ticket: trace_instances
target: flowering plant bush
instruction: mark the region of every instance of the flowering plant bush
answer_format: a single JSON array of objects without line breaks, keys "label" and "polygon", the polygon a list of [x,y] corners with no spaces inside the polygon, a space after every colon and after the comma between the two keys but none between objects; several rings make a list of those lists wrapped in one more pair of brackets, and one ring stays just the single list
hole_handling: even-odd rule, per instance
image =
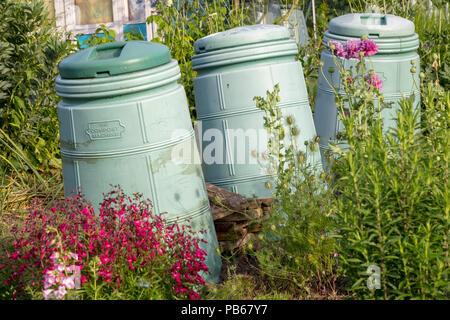
[{"label": "flowering plant bush", "polygon": [[32,297],[48,299],[98,299],[106,297],[120,299],[141,299],[200,298],[198,291],[205,282],[199,273],[209,271],[204,263],[206,252],[199,247],[201,241],[188,226],[181,226],[175,223],[169,226],[161,216],[153,215],[151,211],[151,202],[143,200],[141,195],[137,194],[132,198],[125,195],[119,187],[106,195],[97,216],[92,207],[79,195],[61,202],[50,210],[42,209],[40,204],[36,202],[36,208],[30,212],[24,227],[20,230],[16,228],[17,238],[13,245],[14,249],[6,252],[6,262],[1,266],[4,277],[4,285],[14,287],[13,298],[31,293]]},{"label": "flowering plant bush", "polygon": [[[329,41],[328,45],[331,52],[339,75],[339,89],[328,81],[321,68],[322,75],[334,92],[336,104],[339,114],[345,128],[353,130],[357,135],[354,137],[360,138],[368,124],[374,119],[374,115],[385,108],[389,108],[391,105],[384,102],[384,98],[381,92],[383,88],[382,81],[378,74],[372,69],[367,68],[366,58],[375,55],[378,51],[378,46],[374,41],[364,36],[360,39],[353,39],[347,40],[345,44],[337,41]],[[339,132],[336,138],[339,140],[352,138],[345,131]],[[355,59],[356,64],[348,69],[344,65],[344,60]],[[331,76],[336,70],[331,66],[328,71]],[[352,112],[357,117],[348,117]]]},{"label": "flowering plant bush", "polygon": [[[448,131],[450,94],[441,88],[437,82],[422,86],[423,113],[421,117],[415,107],[414,92],[409,96],[405,93],[396,107],[393,127],[385,127],[381,111],[385,107],[381,81],[373,70],[366,71],[365,58],[377,50],[365,39],[348,43],[344,46],[330,41],[330,49],[339,59],[335,58],[343,90],[335,91],[336,103],[343,126],[343,130],[338,137],[346,140],[345,151],[336,144],[330,146],[336,157],[331,170],[334,176],[333,191],[337,196],[334,217],[337,231],[337,248],[340,260],[340,274],[346,279],[355,298],[369,299],[448,299],[448,277],[449,265],[448,254],[449,214],[448,180],[449,138]],[[356,74],[344,68],[341,59],[355,58],[358,50],[359,60],[356,64]],[[416,73],[415,60],[411,60],[411,74]]]}]

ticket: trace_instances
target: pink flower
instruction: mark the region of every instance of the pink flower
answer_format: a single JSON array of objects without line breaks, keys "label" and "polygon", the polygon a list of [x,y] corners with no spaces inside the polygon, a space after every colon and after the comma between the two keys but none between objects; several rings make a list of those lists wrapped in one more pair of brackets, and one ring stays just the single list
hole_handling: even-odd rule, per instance
[{"label": "pink flower", "polygon": [[347,40],[345,48],[345,57],[346,59],[355,58],[359,58],[359,56],[361,40],[357,40],[349,39],[351,40]]},{"label": "pink flower", "polygon": [[52,259],[55,264],[56,262],[57,261],[59,257],[59,253],[58,252],[54,252],[50,257],[51,261]]},{"label": "pink flower", "polygon": [[43,291],[43,295],[45,300],[48,300],[52,298],[52,294],[54,290],[52,289],[48,289]]},{"label": "pink flower", "polygon": [[373,40],[369,39],[362,40],[356,39],[351,39],[346,41],[345,47],[340,42],[336,41],[330,41],[329,44],[330,47],[334,46],[334,50],[333,53],[337,56],[342,57],[347,59],[356,58],[361,59],[360,55],[361,51],[365,56],[372,56],[378,52],[378,46]]},{"label": "pink flower", "polygon": [[341,57],[345,57],[345,51],[343,46],[341,42],[335,41],[330,41],[329,47],[330,45],[330,47],[334,46],[334,50],[333,51],[334,55]]},{"label": "pink flower", "polygon": [[367,81],[367,83],[375,88],[379,91],[383,90],[382,81],[379,76],[375,73],[374,73],[370,76],[369,74],[365,74],[364,77]]},{"label": "pink flower", "polygon": [[365,39],[367,40],[362,40],[360,46],[360,51],[362,51],[364,52],[364,56],[370,56],[375,55],[378,51],[378,46],[374,41],[370,39]]},{"label": "pink flower", "polygon": [[65,271],[65,267],[64,264],[57,264],[56,266],[56,270],[57,270],[62,273],[63,272]]},{"label": "pink flower", "polygon": [[178,285],[182,285],[182,283],[180,279],[181,275],[180,273],[173,271],[172,274],[172,276],[176,281]]},{"label": "pink flower", "polygon": [[54,276],[49,273],[47,273],[44,277],[44,288],[47,289],[51,287],[52,285],[56,283],[56,280]]},{"label": "pink flower", "polygon": [[68,277],[65,277],[62,282],[62,285],[66,287],[64,288],[71,289],[75,289],[75,284],[74,277],[72,276]]},{"label": "pink flower", "polygon": [[55,292],[57,299],[63,299],[64,297],[67,293],[66,287],[62,285],[60,286],[59,286],[58,290]]}]

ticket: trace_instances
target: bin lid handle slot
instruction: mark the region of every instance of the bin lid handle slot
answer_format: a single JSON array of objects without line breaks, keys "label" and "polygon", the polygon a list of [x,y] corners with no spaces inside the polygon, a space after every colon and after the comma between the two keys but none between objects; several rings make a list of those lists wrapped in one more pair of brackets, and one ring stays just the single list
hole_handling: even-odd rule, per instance
[{"label": "bin lid handle slot", "polygon": [[125,47],[126,43],[116,42],[110,42],[112,43],[107,43],[103,45],[96,46],[91,52],[88,58],[88,60],[99,60],[115,58],[120,57],[121,54],[124,47]]}]

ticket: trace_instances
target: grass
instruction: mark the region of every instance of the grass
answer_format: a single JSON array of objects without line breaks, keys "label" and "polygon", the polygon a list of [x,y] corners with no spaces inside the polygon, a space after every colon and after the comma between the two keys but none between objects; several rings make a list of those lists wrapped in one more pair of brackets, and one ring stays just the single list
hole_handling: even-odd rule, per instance
[{"label": "grass", "polygon": [[350,293],[342,290],[335,294],[331,292],[320,292],[317,288],[314,283],[311,283],[307,292],[300,288],[291,287],[290,289],[284,288],[278,286],[277,282],[265,276],[264,271],[260,268],[256,259],[251,255],[247,254],[245,248],[231,254],[223,257],[223,268],[219,284],[211,284],[207,286],[208,291],[204,299],[219,300],[302,300],[306,299],[313,300],[341,300],[349,297]]}]

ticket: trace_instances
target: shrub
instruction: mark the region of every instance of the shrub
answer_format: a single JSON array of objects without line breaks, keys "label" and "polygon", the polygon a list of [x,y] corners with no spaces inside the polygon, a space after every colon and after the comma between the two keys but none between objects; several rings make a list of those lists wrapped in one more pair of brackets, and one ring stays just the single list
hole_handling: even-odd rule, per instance
[{"label": "shrub", "polygon": [[[448,299],[448,272],[449,268],[448,249],[450,198],[448,192],[448,182],[450,94],[445,92],[437,83],[430,83],[423,88],[422,100],[425,106],[422,127],[419,120],[419,112],[414,110],[414,95],[404,97],[396,108],[395,128],[384,128],[381,113],[384,98],[378,89],[380,83],[376,81],[367,82],[371,77],[360,77],[365,73],[364,54],[356,67],[358,76],[347,81],[353,75],[338,65],[346,95],[335,94],[340,118],[344,127],[341,137],[346,143],[345,151],[336,145],[331,147],[337,157],[331,170],[336,177],[333,190],[338,195],[336,212],[334,216],[338,233],[338,249],[341,259],[341,271],[349,280],[356,298],[387,299]],[[338,55],[342,51],[335,45],[332,49]],[[415,71],[412,65],[411,72]]]},{"label": "shrub", "polygon": [[50,210],[42,209],[38,203],[30,213],[23,228],[19,231],[16,226],[12,231],[16,236],[12,251],[7,249],[2,268],[4,284],[11,293],[12,298],[24,298],[115,299],[161,299],[184,298],[196,299],[200,297],[198,291],[205,282],[199,273],[209,271],[204,263],[206,252],[199,247],[200,240],[188,226],[181,226],[176,223],[168,226],[163,217],[151,214],[151,202],[142,200],[141,195],[135,194],[133,198],[127,197],[119,187],[110,192],[106,195],[97,216],[92,207],[79,195],[61,202]]},{"label": "shrub", "polygon": [[[49,14],[42,0],[29,0],[23,1],[5,0],[0,3],[0,127],[3,131],[0,141],[0,151],[10,165],[17,165],[18,161],[15,156],[14,150],[21,149],[32,165],[42,168],[55,167],[60,167],[60,163],[58,135],[58,124],[56,106],[59,100],[54,89],[58,63],[74,50],[74,46],[68,41],[63,40],[63,34],[57,31],[54,25],[54,19],[49,18]],[[14,145],[8,143],[8,139],[15,141]]]}]

